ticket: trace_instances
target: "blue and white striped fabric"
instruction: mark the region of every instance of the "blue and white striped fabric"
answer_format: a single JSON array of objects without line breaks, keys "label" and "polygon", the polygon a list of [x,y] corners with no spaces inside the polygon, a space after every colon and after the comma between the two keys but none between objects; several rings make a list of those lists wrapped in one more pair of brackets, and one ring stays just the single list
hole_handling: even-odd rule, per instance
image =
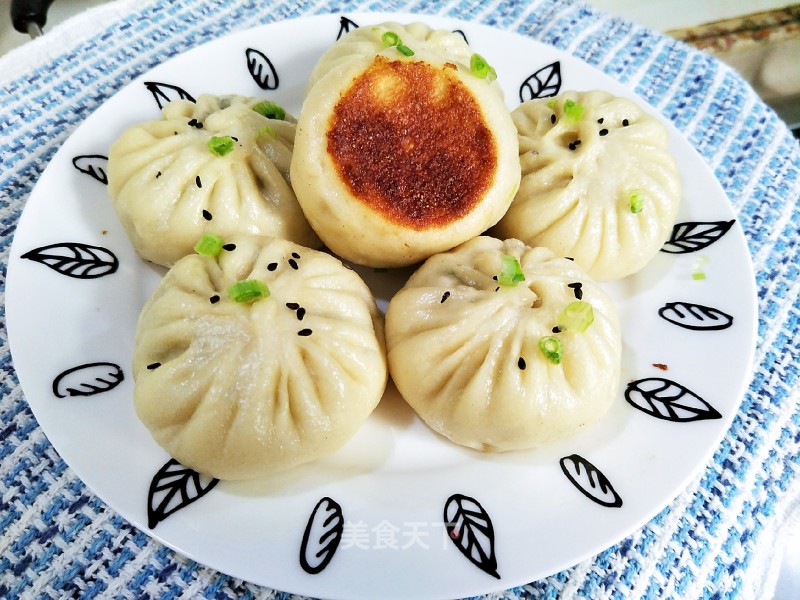
[{"label": "blue and white striped fabric", "polygon": [[[325,2],[317,1],[224,2],[220,0],[124,0],[93,10],[0,59],[0,213],[3,292],[11,239],[28,196],[51,156],[85,118],[134,77],[178,53],[229,32],[301,15],[338,11],[398,11],[447,15],[513,30],[576,55],[632,88],[678,127],[712,169],[726,191],[746,235],[756,271],[760,315],[754,373],[739,413],[707,468],[675,501],[633,535],[589,560],[540,581],[491,596],[498,598],[758,598],[768,596],[776,576],[779,530],[800,503],[800,397],[798,383],[800,344],[800,147],[787,128],[736,74],[715,60],[659,34],[569,0],[491,0]],[[180,556],[136,530],[87,489],[54,451],[29,409],[11,364],[3,308],[0,340],[0,598],[122,597],[288,598],[287,594],[234,579]]]}]

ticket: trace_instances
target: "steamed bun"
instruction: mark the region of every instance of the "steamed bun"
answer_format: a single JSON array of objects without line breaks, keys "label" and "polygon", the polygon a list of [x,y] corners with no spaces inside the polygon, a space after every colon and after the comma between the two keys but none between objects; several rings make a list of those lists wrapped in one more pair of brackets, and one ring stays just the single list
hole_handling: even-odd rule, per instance
[{"label": "steamed bun", "polygon": [[[495,224],[506,211],[518,187],[520,175],[516,130],[489,67],[480,78],[469,69],[473,52],[459,34],[436,31],[422,24],[405,26],[389,23],[374,27],[361,27],[345,35],[321,58],[310,79],[310,86],[299,116],[291,174],[294,189],[308,219],[325,244],[338,255],[358,264],[376,267],[406,266],[470,239]],[[386,46],[386,35],[402,44]]]},{"label": "steamed bun", "polygon": [[[134,402],[137,414],[159,444],[182,464],[221,479],[247,479],[264,475],[324,457],[342,446],[366,420],[382,396],[388,378],[381,315],[365,282],[333,256],[276,238],[241,236],[231,238],[217,257],[189,255],[173,265],[143,308],[137,327],[133,360]],[[269,296],[239,303],[228,295],[229,285],[254,279],[267,284]]]},{"label": "steamed bun", "polygon": [[[172,101],[162,109],[161,119],[143,122],[126,129],[110,148],[108,167],[108,189],[118,216],[136,251],[145,259],[168,267],[191,252],[196,241],[206,232],[227,236],[243,233],[281,237],[306,246],[319,246],[319,241],[304,216],[288,179],[295,132],[293,118],[271,118],[253,110],[262,100],[247,97],[202,95],[195,103],[185,100]],[[220,145],[216,154],[208,144],[215,137]]]},{"label": "steamed bun", "polygon": [[515,237],[530,245],[548,247],[560,256],[571,257],[595,279],[610,280],[624,277],[640,270],[652,259],[668,238],[675,221],[681,197],[681,183],[674,160],[668,149],[668,131],[656,118],[647,114],[633,101],[601,91],[564,92],[556,98],[530,100],[520,105],[512,114],[519,136],[522,177],[520,187],[509,210],[491,234],[502,238]]},{"label": "steamed bun", "polygon": [[[386,316],[386,337],[390,374],[404,399],[433,430],[462,445],[484,451],[502,451],[532,448],[573,433],[605,415],[619,389],[621,340],[616,308],[607,294],[572,261],[554,256],[550,249],[526,247],[522,242],[480,236],[452,250],[429,258],[411,277],[405,286],[391,299]],[[525,279],[514,285],[503,285],[504,256],[516,258]],[[554,350],[560,349],[559,363]]]}]

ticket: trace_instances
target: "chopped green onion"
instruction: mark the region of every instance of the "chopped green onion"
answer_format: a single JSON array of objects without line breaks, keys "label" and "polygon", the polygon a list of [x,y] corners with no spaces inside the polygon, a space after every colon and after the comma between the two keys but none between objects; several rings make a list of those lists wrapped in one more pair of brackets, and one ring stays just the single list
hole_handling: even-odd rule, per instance
[{"label": "chopped green onion", "polygon": [[539,348],[548,360],[557,365],[561,363],[563,356],[563,349],[561,341],[557,338],[553,336],[545,336],[540,339],[538,344]]},{"label": "chopped green onion", "polygon": [[470,70],[472,74],[481,79],[486,79],[490,82],[495,80],[497,78],[497,74],[495,70],[481,55],[475,53],[471,56],[470,63]]},{"label": "chopped green onion", "polygon": [[642,211],[644,207],[644,197],[643,193],[639,190],[635,190],[630,193],[630,209],[633,214],[638,213]]},{"label": "chopped green onion", "polygon": [[697,280],[702,280],[706,279],[706,275],[704,271],[704,267],[711,261],[708,257],[704,255],[700,255],[694,260],[693,266],[692,279]]},{"label": "chopped green onion", "polygon": [[228,295],[236,302],[242,303],[245,302],[251,302],[260,298],[267,298],[270,294],[269,289],[265,283],[259,280],[251,279],[253,280],[243,280],[235,283],[228,288]]},{"label": "chopped green onion", "polygon": [[397,47],[398,52],[399,52],[405,56],[412,56],[414,55],[414,51],[402,44],[398,44]]},{"label": "chopped green onion", "polygon": [[210,234],[204,234],[194,247],[194,251],[203,256],[215,257],[221,252],[224,242],[222,238],[216,235]]},{"label": "chopped green onion", "polygon": [[401,44],[401,40],[399,36],[395,33],[390,31],[386,31],[381,37],[382,42],[386,48],[387,47],[397,46]]},{"label": "chopped green onion", "polygon": [[286,116],[285,110],[278,104],[272,101],[262,101],[253,106],[254,111],[267,118],[280,120],[284,120]]},{"label": "chopped green onion", "polygon": [[500,285],[507,286],[515,286],[520,282],[525,280],[525,278],[520,265],[516,257],[508,255],[503,255],[501,271],[497,276],[497,280]]},{"label": "chopped green onion", "polygon": [[233,150],[234,144],[234,140],[229,136],[213,136],[208,141],[208,149],[214,154],[218,156],[224,156]]},{"label": "chopped green onion", "polygon": [[554,98],[550,100],[546,104],[548,108],[553,109],[557,106],[557,100]]},{"label": "chopped green onion", "polygon": [[584,110],[583,106],[577,103],[572,100],[566,100],[564,103],[564,114],[567,119],[573,122],[577,122],[581,120]]},{"label": "chopped green onion", "polygon": [[399,52],[405,56],[413,56],[415,52],[403,44],[401,39],[395,32],[387,31],[380,37],[385,47],[395,47]]},{"label": "chopped green onion", "polygon": [[572,302],[563,309],[557,319],[557,326],[562,331],[572,331],[582,333],[591,325],[594,320],[593,308],[590,303],[581,300]]},{"label": "chopped green onion", "polygon": [[266,125],[260,129],[257,133],[257,137],[268,136],[268,137],[277,138],[277,134],[275,130],[270,125]]}]

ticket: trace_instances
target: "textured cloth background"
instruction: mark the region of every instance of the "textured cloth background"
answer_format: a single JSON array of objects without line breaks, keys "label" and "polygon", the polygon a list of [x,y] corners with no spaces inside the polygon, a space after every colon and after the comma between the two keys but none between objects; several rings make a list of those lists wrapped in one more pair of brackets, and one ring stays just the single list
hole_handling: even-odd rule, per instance
[{"label": "textured cloth background", "polygon": [[[798,244],[800,240],[800,150],[785,126],[733,72],[715,60],[656,33],[573,2],[549,0],[530,2],[492,1],[256,2],[126,0],[95,9],[0,59],[0,221],[2,229],[0,279],[4,291],[9,245],[27,197],[54,152],[89,114],[134,77],[183,50],[235,30],[305,14],[365,10],[384,10],[444,14],[519,32],[572,53],[634,89],[679,128],[709,164],[726,191],[746,235],[756,271],[760,320],[753,376],[739,413],[706,470],[670,505],[633,535],[597,556],[546,579],[494,595],[498,598],[767,598],[775,581],[781,527],[800,501],[800,394],[797,387],[800,317]],[[130,526],[87,489],[58,456],[33,417],[12,369],[2,309],[0,335],[0,598],[47,597],[285,598],[290,596],[233,579],[175,554]]]}]

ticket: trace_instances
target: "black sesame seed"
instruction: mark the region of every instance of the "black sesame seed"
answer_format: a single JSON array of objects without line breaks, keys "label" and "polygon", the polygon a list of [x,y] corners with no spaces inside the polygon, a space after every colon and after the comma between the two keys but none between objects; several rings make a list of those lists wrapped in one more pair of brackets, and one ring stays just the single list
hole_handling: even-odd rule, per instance
[{"label": "black sesame seed", "polygon": [[299,269],[299,267],[296,261],[292,258],[290,258],[289,260],[288,258],[288,263],[292,269],[297,270]]},{"label": "black sesame seed", "polygon": [[204,126],[205,125],[201,122],[197,121],[194,126],[198,129],[202,129]]},{"label": "black sesame seed", "polygon": [[567,260],[574,261],[574,258],[566,256],[564,258]]},{"label": "black sesame seed", "polygon": [[577,146],[581,144],[581,140],[577,139],[579,140],[575,140],[574,145]]},{"label": "black sesame seed", "polygon": [[302,307],[299,307],[297,311],[297,319],[301,321],[302,321],[306,313],[306,309]]},{"label": "black sesame seed", "polygon": [[209,300],[211,304],[215,304],[220,301],[220,296],[218,295],[212,295]]},{"label": "black sesame seed", "polygon": [[445,291],[440,301],[440,303],[444,303],[450,296],[451,295],[450,291]]},{"label": "black sesame seed", "polygon": [[288,302],[287,304],[286,302],[286,307],[293,311],[298,309],[301,306],[297,303],[293,302]]},{"label": "black sesame seed", "polygon": [[153,370],[158,368],[162,365],[161,364],[160,362],[155,362],[150,364],[145,367],[149,370]]},{"label": "black sesame seed", "polygon": [[498,278],[497,275],[495,275],[491,278],[495,281],[497,281]]},{"label": "black sesame seed", "polygon": [[597,121],[598,124],[603,124],[604,120],[603,118],[599,118]]},{"label": "black sesame seed", "polygon": [[301,258],[299,254],[295,252],[293,252],[292,251],[291,256],[296,259],[300,259]]},{"label": "black sesame seed", "polygon": [[309,336],[312,334],[312,330],[307,328],[299,331],[298,330],[298,335],[304,337]]},{"label": "black sesame seed", "polygon": [[568,284],[568,287],[572,289],[575,297],[577,300],[581,300],[583,296],[582,283],[578,282]]},{"label": "black sesame seed", "polygon": [[500,288],[499,286],[495,288],[494,292],[498,292]]},{"label": "black sesame seed", "polygon": [[162,172],[160,171],[158,171],[155,177],[158,178],[160,178],[162,174]]},{"label": "black sesame seed", "polygon": [[239,141],[237,137],[233,136],[230,136],[232,140],[235,140],[233,141],[237,142]]},{"label": "black sesame seed", "polygon": [[626,127],[629,126],[629,122],[628,119],[623,119],[622,124],[622,126]]},{"label": "black sesame seed", "polygon": [[518,359],[518,363],[517,363],[520,370],[525,370],[526,366],[526,362],[523,357],[521,357]]},{"label": "black sesame seed", "polygon": [[223,245],[222,248],[227,251],[232,251],[236,249],[236,245],[233,243],[230,243]]},{"label": "black sesame seed", "polygon": [[556,326],[552,328],[552,333],[560,333],[561,331],[560,327]]},{"label": "black sesame seed", "polygon": [[274,271],[277,269],[278,265],[278,263],[274,262],[273,263],[269,263],[266,268],[270,271]]},{"label": "black sesame seed", "polygon": [[198,120],[193,118],[187,124],[192,127],[196,127]]},{"label": "black sesame seed", "polygon": [[208,221],[212,220],[212,215],[209,211],[204,209],[202,212],[202,215],[204,219]]},{"label": "black sesame seed", "polygon": [[556,115],[554,114],[552,114],[550,118],[550,120],[551,124],[555,124],[557,120]]},{"label": "black sesame seed", "polygon": [[599,135],[601,136],[605,136],[609,133],[607,129],[602,129],[599,131]]},{"label": "black sesame seed", "polygon": [[195,182],[197,187],[200,188],[202,188],[202,184],[199,174],[196,178]]},{"label": "black sesame seed", "polygon": [[568,148],[573,151],[577,148],[576,147],[574,143],[569,143]]}]

